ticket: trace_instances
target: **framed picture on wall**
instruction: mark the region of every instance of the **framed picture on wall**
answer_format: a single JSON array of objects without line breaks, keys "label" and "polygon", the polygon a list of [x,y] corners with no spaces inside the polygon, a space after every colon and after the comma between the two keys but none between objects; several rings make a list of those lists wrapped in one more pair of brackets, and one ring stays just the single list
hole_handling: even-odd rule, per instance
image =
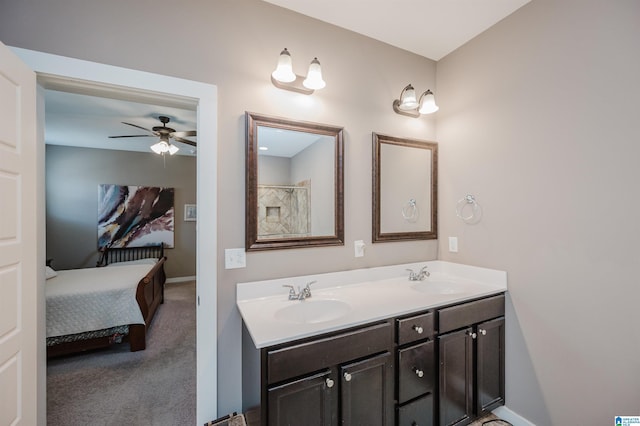
[{"label": "framed picture on wall", "polygon": [[197,208],[196,204],[185,204],[184,209],[184,221],[196,221],[197,217]]}]

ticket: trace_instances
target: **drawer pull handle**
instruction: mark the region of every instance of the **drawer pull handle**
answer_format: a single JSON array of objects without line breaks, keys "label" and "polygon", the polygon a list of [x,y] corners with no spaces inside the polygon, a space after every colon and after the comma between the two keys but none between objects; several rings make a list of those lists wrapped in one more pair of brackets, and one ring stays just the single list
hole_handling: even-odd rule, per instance
[{"label": "drawer pull handle", "polygon": [[325,382],[326,382],[326,386],[329,388],[332,388],[334,385],[334,381],[332,379],[328,378],[327,378]]},{"label": "drawer pull handle", "polygon": [[347,382],[351,381],[352,377],[350,373],[345,372],[344,374],[344,378]]},{"label": "drawer pull handle", "polygon": [[415,325],[414,324],[413,328],[418,334],[422,334],[423,332],[423,328],[419,326]]},{"label": "drawer pull handle", "polygon": [[417,368],[414,368],[414,371],[417,377],[422,378],[424,375],[424,371]]},{"label": "drawer pull handle", "polygon": [[479,333],[484,336],[485,334],[486,336],[487,331],[484,329],[479,329]]}]

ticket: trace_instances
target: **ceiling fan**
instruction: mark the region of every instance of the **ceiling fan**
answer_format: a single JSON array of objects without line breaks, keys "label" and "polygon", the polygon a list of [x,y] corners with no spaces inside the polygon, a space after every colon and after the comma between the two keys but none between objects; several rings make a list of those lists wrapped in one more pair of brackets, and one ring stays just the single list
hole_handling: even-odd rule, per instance
[{"label": "ceiling fan", "polygon": [[162,126],[154,126],[151,130],[141,126],[132,123],[122,122],[124,124],[144,130],[150,134],[136,135],[108,136],[110,138],[120,138],[143,137],[148,137],[152,136],[159,137],[160,140],[155,144],[150,146],[151,150],[156,153],[162,155],[168,153],[172,155],[179,151],[178,147],[170,142],[170,139],[192,146],[197,146],[197,143],[184,137],[197,136],[196,130],[184,131],[177,131],[174,129],[166,126],[166,124],[170,122],[170,118],[166,116],[159,116],[158,118],[162,124]]}]

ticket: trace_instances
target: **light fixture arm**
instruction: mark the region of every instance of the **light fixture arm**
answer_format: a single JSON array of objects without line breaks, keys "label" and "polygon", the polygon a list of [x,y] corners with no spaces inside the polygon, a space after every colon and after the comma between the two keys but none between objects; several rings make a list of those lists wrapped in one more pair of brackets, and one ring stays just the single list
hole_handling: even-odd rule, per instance
[{"label": "light fixture arm", "polygon": [[316,90],[306,88],[303,84],[305,77],[296,74],[296,79],[290,83],[280,82],[271,75],[271,81],[274,86],[281,89],[286,90],[292,91],[308,95],[312,94]]}]

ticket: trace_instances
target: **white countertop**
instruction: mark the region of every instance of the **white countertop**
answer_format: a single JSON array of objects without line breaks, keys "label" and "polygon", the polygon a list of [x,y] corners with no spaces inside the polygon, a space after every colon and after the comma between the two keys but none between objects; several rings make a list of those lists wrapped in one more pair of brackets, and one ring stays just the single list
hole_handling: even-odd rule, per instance
[{"label": "white countertop", "polygon": [[[427,261],[425,262],[294,277],[237,284],[237,306],[256,347],[261,348],[364,324],[379,320],[507,291],[507,272],[441,261]],[[283,309],[291,310],[293,305],[304,305],[293,310],[314,310],[314,302],[325,303],[321,301],[336,301],[344,310],[334,319],[301,322],[294,319],[279,319]],[[282,285],[291,285],[303,288],[309,281],[317,281],[311,286],[312,297],[304,301],[288,300],[288,289]],[[409,281],[407,269],[417,271],[426,264],[431,275],[423,281]]]}]

